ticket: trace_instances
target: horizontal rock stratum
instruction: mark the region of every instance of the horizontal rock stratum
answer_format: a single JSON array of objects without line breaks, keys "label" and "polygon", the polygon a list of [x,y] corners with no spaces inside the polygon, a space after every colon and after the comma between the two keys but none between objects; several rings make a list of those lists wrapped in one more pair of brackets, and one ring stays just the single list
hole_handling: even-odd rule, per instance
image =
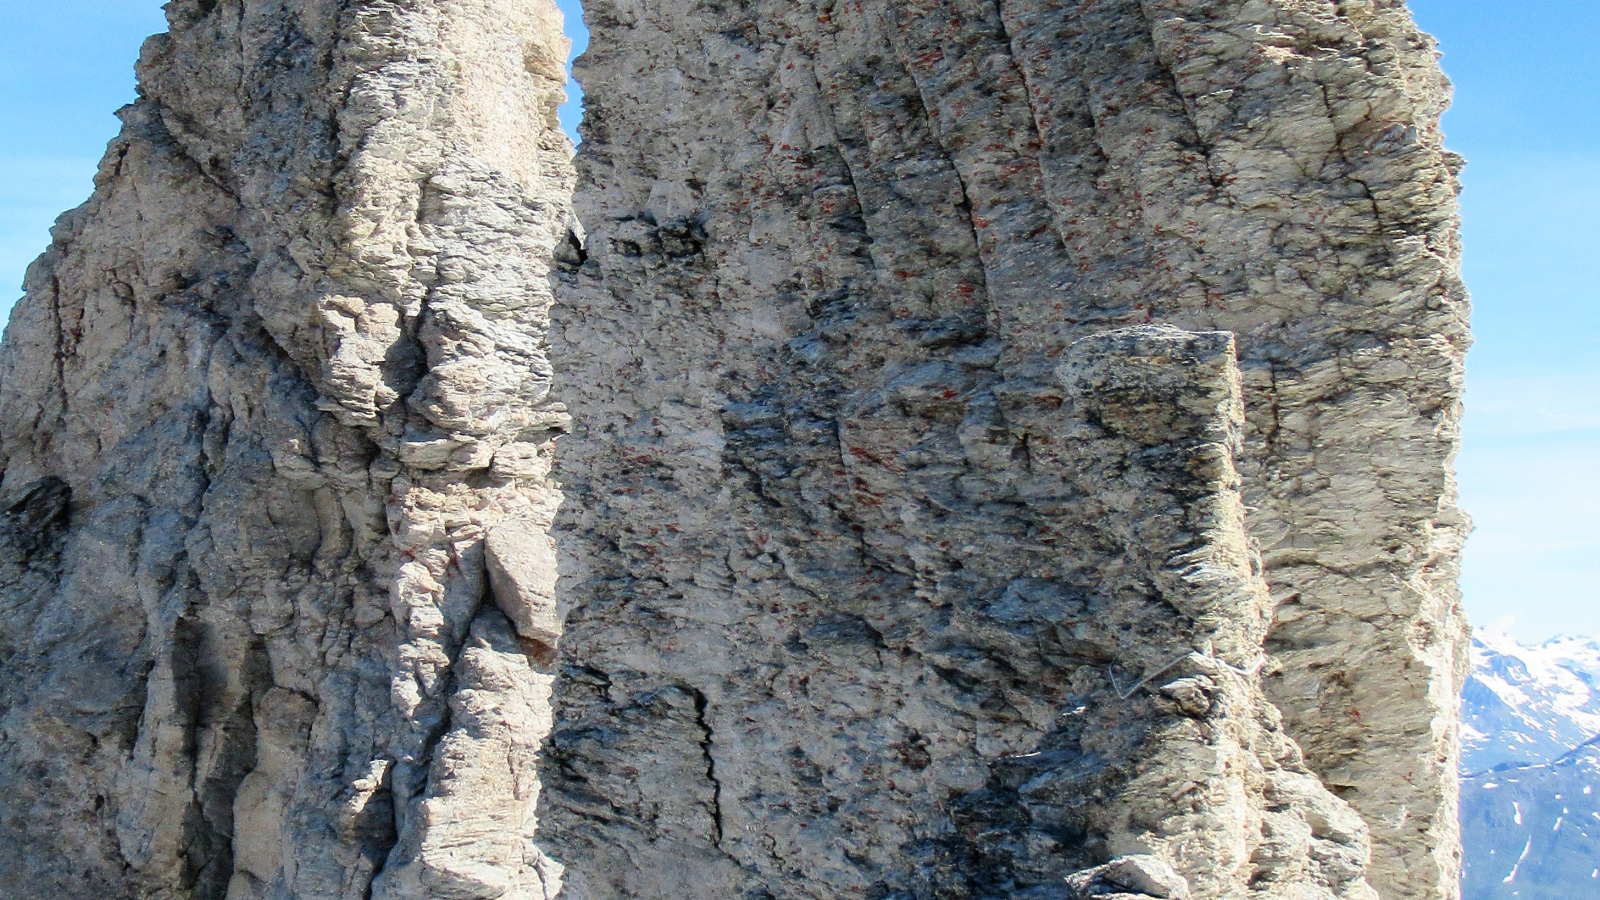
[{"label": "horizontal rock stratum", "polygon": [[1454,567],[1464,529],[1451,474],[1468,331],[1454,210],[1460,159],[1442,149],[1438,122],[1449,88],[1400,0],[588,0],[584,141],[576,159],[556,120],[568,46],[549,0],[173,0],[87,204],[61,218],[0,347],[0,643],[0,895],[145,900],[791,900],[1082,900],[1453,900],[1457,897],[1456,706],[1466,662]]}]

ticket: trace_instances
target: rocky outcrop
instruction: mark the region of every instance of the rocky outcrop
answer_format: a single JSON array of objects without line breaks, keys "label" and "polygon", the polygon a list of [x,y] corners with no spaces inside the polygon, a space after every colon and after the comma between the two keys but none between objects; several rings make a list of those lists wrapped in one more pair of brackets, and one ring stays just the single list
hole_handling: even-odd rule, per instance
[{"label": "rocky outcrop", "polygon": [[174,0],[88,205],[62,219],[0,349],[0,599],[11,678],[0,689],[0,874],[26,898],[791,898],[1454,898],[1454,742],[1464,634],[1452,587],[1461,528],[1450,477],[1466,329],[1454,227],[1454,168],[1435,127],[1446,85],[1399,0],[1023,0],[590,2],[586,134],[576,182],[555,118],[566,46],[545,0]]},{"label": "rocky outcrop", "polygon": [[[731,893],[787,895],[778,872],[873,896],[981,897],[1063,889],[1044,875],[1156,848],[1159,817],[1115,825],[1141,732],[1169,722],[1140,691],[1112,704],[1107,667],[1125,688],[1208,639],[1227,663],[1252,673],[1251,641],[1218,642],[1206,609],[1157,577],[1183,539],[1112,537],[1146,513],[1122,504],[1164,476],[1135,456],[1124,478],[1098,468],[1100,424],[1051,373],[1096,334],[1145,323],[1235,334],[1244,411],[1239,490],[1273,601],[1261,686],[1321,782],[1350,803],[1372,834],[1371,885],[1392,900],[1456,896],[1455,703],[1466,661],[1453,570],[1463,528],[1450,475],[1467,328],[1454,219],[1455,157],[1442,150],[1436,120],[1448,96],[1430,44],[1396,0],[1110,0],[590,3],[591,48],[577,68],[587,102],[576,209],[588,231],[584,254],[569,252],[553,329],[561,393],[581,413],[561,456],[573,553],[561,592],[570,605],[551,756],[553,842],[592,896],[662,895],[687,868]],[[1068,784],[1060,803],[1107,802],[1104,820],[1015,799]],[[1126,647],[1114,622],[1167,606],[1171,617]],[[1135,743],[1102,749],[1050,717],[1081,707],[1089,730]],[[1086,634],[1055,647],[1044,631],[1084,617]],[[1150,442],[1184,442],[1151,407]],[[1213,503],[1192,484],[1181,508]]]},{"label": "rocky outcrop", "polygon": [[[1060,356],[1010,360],[978,343],[925,348],[904,332],[863,321],[848,346],[885,357],[848,374],[818,359],[748,400],[674,404],[682,418],[641,427],[620,413],[587,422],[617,439],[576,441],[563,451],[564,466],[586,474],[575,523],[587,563],[573,593],[555,731],[547,754],[547,836],[568,868],[568,898],[657,897],[690,888],[702,897],[800,896],[794,872],[816,896],[1073,898],[1094,896],[1366,898],[1367,826],[1308,772],[1260,688],[1270,601],[1245,532],[1234,461],[1241,417],[1233,337],[1143,325],[1079,340]],[[641,406],[688,386],[707,349],[682,341],[683,356],[653,350],[660,380],[631,392]],[[733,380],[769,359],[760,336],[726,328],[719,363]],[[717,457],[673,453],[696,434],[720,436]],[[612,334],[616,346],[649,346],[647,333]]]},{"label": "rocky outcrop", "polygon": [[571,149],[555,124],[566,47],[553,6],[504,0],[333,3],[178,0],[167,7],[172,31],[147,42],[140,64],[141,93],[97,176],[94,198],[56,225],[54,246],[32,269],[0,352],[1,592],[8,677],[0,690],[0,868],[8,898],[282,898],[547,897],[557,868],[532,845],[536,750],[549,725],[550,633],[537,627],[551,602],[536,574],[559,496],[548,476],[552,441],[569,419],[548,397],[551,375],[544,345],[550,250],[566,231]]}]

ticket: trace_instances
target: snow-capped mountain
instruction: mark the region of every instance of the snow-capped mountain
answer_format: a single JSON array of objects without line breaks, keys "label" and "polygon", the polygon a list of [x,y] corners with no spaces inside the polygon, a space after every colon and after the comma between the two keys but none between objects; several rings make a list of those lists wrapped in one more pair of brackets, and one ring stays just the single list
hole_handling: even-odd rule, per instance
[{"label": "snow-capped mountain", "polygon": [[1558,638],[1533,647],[1522,645],[1503,633],[1480,628],[1472,642],[1472,673],[1463,697],[1462,772],[1477,773],[1508,764],[1550,762],[1600,733],[1600,642],[1594,639]]},{"label": "snow-capped mountain", "polygon": [[1552,763],[1511,767],[1465,779],[1462,786],[1462,818],[1464,861],[1464,900],[1582,900],[1600,897],[1600,759],[1599,741],[1578,748]]},{"label": "snow-capped mountain", "polygon": [[1499,632],[1481,630],[1474,636],[1472,651],[1473,672],[1464,693],[1462,749],[1462,831],[1465,856],[1464,900],[1600,900],[1600,640],[1560,638],[1530,648]]}]

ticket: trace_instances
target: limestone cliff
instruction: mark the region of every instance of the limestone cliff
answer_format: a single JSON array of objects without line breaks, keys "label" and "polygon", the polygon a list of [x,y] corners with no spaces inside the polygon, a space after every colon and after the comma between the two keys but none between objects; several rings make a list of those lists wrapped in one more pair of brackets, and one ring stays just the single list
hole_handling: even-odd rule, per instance
[{"label": "limestone cliff", "polygon": [[55,227],[55,244],[30,272],[0,353],[0,460],[4,460],[0,611],[8,678],[0,685],[0,869],[6,898],[397,898],[422,896],[546,897],[542,880],[553,871],[532,843],[535,752],[547,728],[552,609],[547,584],[504,575],[486,565],[486,545],[503,538],[501,573],[551,555],[546,532],[560,497],[548,478],[551,440],[568,416],[548,399],[551,371],[543,344],[551,297],[546,260],[566,230],[571,149],[554,122],[567,47],[553,6],[507,0],[179,0],[168,5],[171,31],[147,42],[139,65],[140,99],[124,111],[91,200]]},{"label": "limestone cliff", "polygon": [[[1056,356],[1010,361],[982,343],[926,346],[878,321],[850,345],[886,355],[855,374],[814,365],[745,399],[719,402],[692,431],[693,407],[656,401],[695,383],[691,372],[666,370],[628,395],[655,415],[647,428],[614,414],[587,422],[618,437],[569,446],[563,460],[605,487],[576,494],[587,559],[568,622],[556,728],[548,749],[546,835],[568,868],[568,898],[804,896],[1080,898],[1108,892],[1161,897],[1375,898],[1362,876],[1369,854],[1367,826],[1311,775],[1260,688],[1270,601],[1246,535],[1234,464],[1241,412],[1232,336],[1142,325],[1098,333]],[[761,339],[728,329],[720,359],[730,381],[759,372]],[[715,444],[689,448],[676,468],[672,448],[700,434]],[[1149,877],[1142,891],[1116,877],[1130,868]]]},{"label": "limestone cliff", "polygon": [[555,122],[567,46],[548,0],[174,0],[88,205],[62,218],[0,348],[0,644],[11,676],[0,689],[0,884],[19,898],[777,898],[1447,900],[1456,897],[1455,730],[1465,635],[1452,585],[1463,524],[1450,482],[1467,322],[1454,221],[1455,168],[1436,127],[1448,88],[1399,0],[589,0],[585,133],[577,168]]},{"label": "limestone cliff", "polygon": [[[840,895],[984,897],[1043,890],[1065,869],[1171,839],[1159,816],[1121,823],[1112,811],[1142,795],[1127,765],[1147,753],[1132,722],[1167,727],[1148,690],[1119,701],[1108,669],[1126,685],[1215,636],[1211,614],[1167,581],[1185,537],[1146,535],[1128,495],[1161,490],[1136,453],[1123,472],[1095,469],[1103,428],[1051,374],[1082,340],[1142,322],[1235,334],[1245,417],[1236,459],[1246,525],[1260,547],[1274,610],[1259,682],[1313,771],[1371,829],[1371,885],[1391,900],[1456,896],[1455,701],[1466,665],[1454,567],[1463,529],[1450,474],[1467,331],[1455,225],[1455,168],[1436,126],[1448,92],[1431,47],[1398,0],[893,0],[655,3],[589,0],[592,47],[576,69],[587,100],[576,209],[588,232],[584,259],[569,258],[552,327],[560,392],[579,414],[561,455],[572,557],[561,593],[571,606],[549,763],[554,844],[596,896],[663,896],[685,853],[730,896],[800,871]],[[1238,868],[1221,856],[1204,895],[1280,890],[1276,850]],[[1220,657],[1256,678],[1250,624],[1238,622]],[[1226,478],[1178,491],[1173,510],[1204,507]],[[1246,846],[1290,832],[1239,821],[1231,838]],[[1184,445],[1154,403],[1144,439]],[[1159,611],[1172,617],[1138,638],[1115,621]],[[1131,741],[1114,750],[1073,730]]]}]

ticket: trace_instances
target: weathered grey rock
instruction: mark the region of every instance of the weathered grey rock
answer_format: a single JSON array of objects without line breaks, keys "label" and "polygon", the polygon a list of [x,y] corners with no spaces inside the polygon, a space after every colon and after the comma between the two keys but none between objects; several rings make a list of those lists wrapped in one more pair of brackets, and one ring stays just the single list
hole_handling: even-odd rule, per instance
[{"label": "weathered grey rock", "polygon": [[[550,765],[550,838],[580,896],[744,895],[990,896],[1063,890],[1062,874],[1119,855],[1173,852],[1117,843],[1171,814],[1143,806],[1138,828],[1110,813],[1145,796],[1126,769],[1145,730],[1220,716],[1237,739],[1303,747],[1309,772],[1260,764],[1271,791],[1172,829],[1231,834],[1263,892],[1358,890],[1370,833],[1372,887],[1393,900],[1456,896],[1455,701],[1466,662],[1453,570],[1464,526],[1451,480],[1468,309],[1457,271],[1455,169],[1436,126],[1449,89],[1400,0],[962,0],[650,3],[590,0],[591,49],[578,66],[588,105],[576,207],[588,235],[583,255],[569,248],[553,328],[559,394],[577,411],[578,430],[558,456],[572,534],[561,593],[569,605]],[[1147,535],[1154,481],[1179,474],[1138,456],[1124,473],[1095,469],[1103,418],[1075,418],[1073,389],[1052,375],[1069,347],[1108,330],[1149,322],[1236,335],[1244,407],[1239,514],[1261,549],[1272,609],[1191,592],[1166,566],[1179,539]],[[1180,667],[1116,703],[1105,668],[1125,687],[1205,641],[1247,677]],[[1127,440],[1183,443],[1158,405],[1108,409]],[[1205,871],[1172,857],[1198,897],[1240,892],[1228,851]],[[1095,629],[1147,606],[1171,617],[1131,646]],[[1185,487],[1171,514],[1193,515],[1226,493],[1220,476]],[[1259,674],[1267,699],[1259,738],[1234,730]],[[1026,804],[1012,791],[1068,785]],[[1256,669],[1254,642],[1263,631],[1269,659]],[[1327,804],[1324,783],[1356,810]]]},{"label": "weathered grey rock", "polygon": [[1450,479],[1466,328],[1454,225],[1455,166],[1436,130],[1447,87],[1399,0],[590,1],[586,137],[573,219],[570,149],[554,123],[566,45],[546,0],[174,0],[88,205],[64,217],[0,348],[0,642],[10,677],[0,689],[0,882],[23,897],[418,900],[718,898],[1446,900],[1455,896],[1454,704],[1464,661],[1452,566],[1463,528]]},{"label": "weathered grey rock", "polygon": [[527,547],[549,527],[560,497],[548,476],[552,440],[568,419],[548,398],[551,371],[546,358],[547,262],[569,219],[570,147],[555,124],[566,46],[554,5],[531,0],[177,1],[167,5],[172,30],[147,42],[139,67],[141,92],[97,177],[94,198],[59,221],[51,250],[33,267],[0,351],[0,490],[8,509],[0,543],[0,607],[7,678],[0,688],[0,892],[9,898],[541,898],[554,894],[560,871],[532,843],[538,745],[549,726],[549,661],[534,556],[496,555],[510,579],[487,574],[485,538],[514,521]]},{"label": "weathered grey rock", "polygon": [[[748,480],[740,486],[689,455],[677,470],[647,429],[625,441],[574,441],[564,452],[568,468],[604,473],[604,491],[583,494],[574,525],[594,550],[567,624],[557,724],[546,760],[546,839],[566,866],[568,898],[668,896],[692,886],[698,896],[1084,896],[1103,883],[1152,896],[1369,898],[1366,826],[1310,774],[1260,689],[1261,652],[1271,605],[1246,533],[1233,461],[1241,415],[1232,336],[1139,325],[1080,340],[1063,355],[1008,370],[958,347],[941,362],[883,365],[844,386],[807,384],[720,406],[726,450]],[[1167,699],[1204,694],[1204,708]],[[705,505],[683,496],[703,484]]]}]

